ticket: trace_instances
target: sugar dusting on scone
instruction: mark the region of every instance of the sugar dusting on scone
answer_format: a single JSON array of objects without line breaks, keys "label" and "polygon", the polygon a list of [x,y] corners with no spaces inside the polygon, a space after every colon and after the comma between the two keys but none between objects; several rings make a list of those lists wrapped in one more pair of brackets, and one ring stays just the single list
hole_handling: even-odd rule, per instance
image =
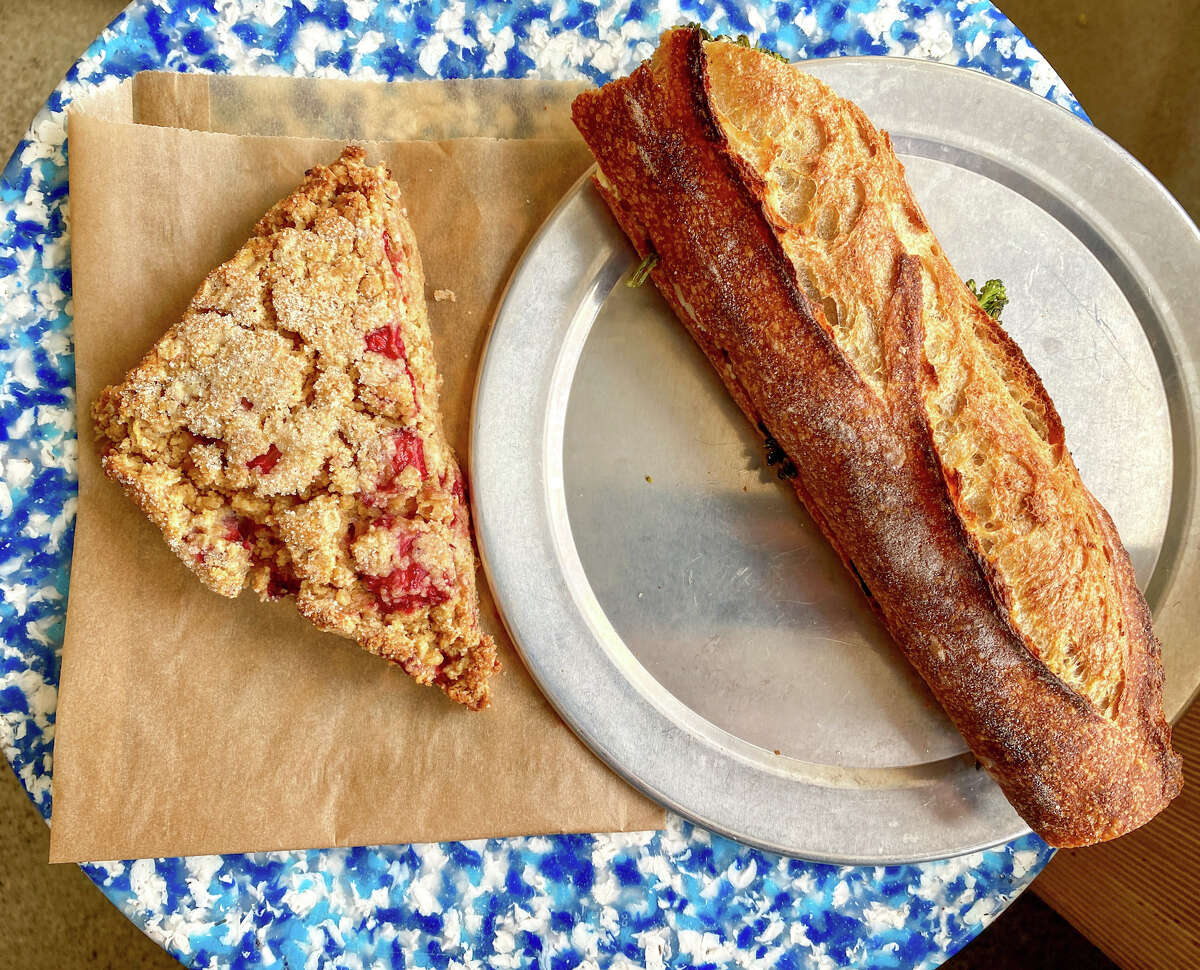
[{"label": "sugar dusting on scone", "polygon": [[499,669],[494,643],[480,628],[464,478],[442,432],[438,401],[440,386],[426,313],[423,273],[413,233],[401,210],[399,189],[384,167],[367,167],[363,149],[348,146],[332,166],[313,168],[297,191],[270,210],[238,253],[208,276],[186,312],[121,384],[104,389],[92,408],[104,468],[161,530],[173,552],[214,591],[232,597],[248,586],[266,600],[294,594],[299,612],[322,629],[344,635],[474,710],[488,706],[490,676]]}]

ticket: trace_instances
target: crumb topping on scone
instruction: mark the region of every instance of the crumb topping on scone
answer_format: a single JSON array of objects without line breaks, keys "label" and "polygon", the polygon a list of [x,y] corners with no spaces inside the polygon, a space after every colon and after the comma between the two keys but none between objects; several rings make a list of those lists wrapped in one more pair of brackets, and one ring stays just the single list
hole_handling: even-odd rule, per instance
[{"label": "crumb topping on scone", "polygon": [[442,432],[438,403],[440,385],[427,321],[422,268],[411,228],[402,214],[397,186],[383,167],[367,167],[362,149],[349,146],[332,166],[313,168],[298,191],[271,209],[239,252],[207,277],[180,323],[171,328],[121,384],[104,389],[92,408],[103,466],[161,530],[172,550],[213,590],[232,597],[248,586],[265,599],[295,595],[299,611],[321,628],[356,639],[364,648],[402,666],[418,683],[438,685],[453,699],[477,710],[488,703],[488,677],[499,668],[492,639],[479,631],[475,571],[463,477]]}]

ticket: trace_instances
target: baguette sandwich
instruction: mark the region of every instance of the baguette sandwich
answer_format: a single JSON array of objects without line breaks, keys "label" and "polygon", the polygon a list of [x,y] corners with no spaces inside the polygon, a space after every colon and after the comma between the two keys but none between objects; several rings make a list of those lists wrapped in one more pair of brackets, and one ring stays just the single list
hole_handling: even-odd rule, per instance
[{"label": "baguette sandwich", "polygon": [[1179,792],[1183,776],[1163,713],[1160,651],[1128,557],[1109,516],[1081,482],[1054,406],[1017,345],[985,311],[948,262],[914,198],[887,135],[874,128],[860,109],[802,71],[764,52],[683,28],[666,31],[654,56],[625,78],[577,97],[573,117],[598,162],[597,187],[649,270],[649,276],[705,353],[746,416],[794,467],[792,485],[910,662],[917,668],[978,759],[1033,830],[1055,846],[1080,846],[1120,836],[1155,816]]}]

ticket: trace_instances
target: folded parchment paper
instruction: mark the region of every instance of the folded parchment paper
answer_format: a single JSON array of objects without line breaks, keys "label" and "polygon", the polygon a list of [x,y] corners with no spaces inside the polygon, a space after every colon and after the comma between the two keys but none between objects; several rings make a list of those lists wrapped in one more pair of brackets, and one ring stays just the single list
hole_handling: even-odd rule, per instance
[{"label": "folded parchment paper", "polygon": [[[181,313],[205,274],[237,250],[262,212],[299,183],[306,167],[335,158],[343,142],[311,137],[365,140],[372,160],[384,159],[400,182],[424,262],[447,434],[465,461],[470,400],[488,325],[510,272],[544,217],[591,162],[566,113],[576,85],[494,81],[398,85],[148,75],[106,93],[71,113],[69,139],[77,388],[80,417],[79,506],[57,722],[51,861],[68,861],[441,840],[523,834],[651,829],[662,825],[662,811],[607,770],[562,724],[531,681],[505,634],[480,573],[484,623],[497,638],[505,669],[495,683],[493,709],[473,715],[347,641],[319,632],[298,617],[289,601],[263,605],[249,593],[232,602],[207,591],[168,550],[157,531],[98,467],[87,408],[103,385],[118,380]],[[433,290],[452,290],[456,301],[434,302]]]}]

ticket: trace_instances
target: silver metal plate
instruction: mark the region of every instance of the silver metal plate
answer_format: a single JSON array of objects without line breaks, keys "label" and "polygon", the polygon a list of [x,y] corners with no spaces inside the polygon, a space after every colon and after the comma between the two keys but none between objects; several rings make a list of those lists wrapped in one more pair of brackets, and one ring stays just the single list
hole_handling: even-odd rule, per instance
[{"label": "silver metal plate", "polygon": [[[477,533],[484,565],[509,630],[536,680],[570,726],[615,770],[665,805],[710,828],[754,845],[815,860],[870,864],[940,858],[996,845],[1028,831],[889,639],[792,493],[764,464],[761,443],[653,287],[625,288],[633,252],[587,180],[576,186],[546,223],[514,274],[491,335],[476,391],[471,460]],[[916,194],[955,267],[966,276],[1003,278],[1011,298],[1003,321],[1038,371],[1058,406],[1082,477],[1111,511],[1154,606],[1182,576],[1195,496],[1196,332],[1186,328],[1189,289],[1200,276],[1200,237],[1177,205],[1116,143],[1045,100],[976,73],[917,61],[846,57],[804,64],[891,133]]]}]

